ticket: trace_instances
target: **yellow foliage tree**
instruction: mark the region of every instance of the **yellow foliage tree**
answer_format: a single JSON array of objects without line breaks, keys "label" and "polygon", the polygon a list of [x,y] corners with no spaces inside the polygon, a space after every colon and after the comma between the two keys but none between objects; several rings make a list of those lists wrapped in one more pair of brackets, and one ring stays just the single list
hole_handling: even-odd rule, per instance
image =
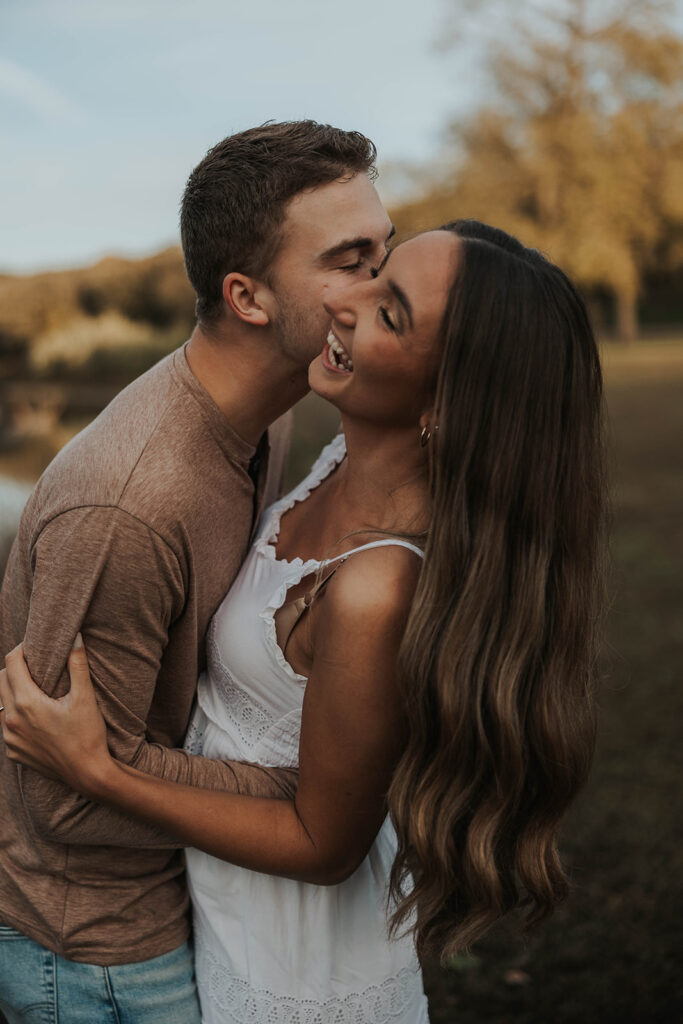
[{"label": "yellow foliage tree", "polygon": [[499,26],[505,25],[505,38],[487,51],[495,97],[466,122],[453,125],[456,156],[441,186],[424,198],[397,211],[397,222],[403,230],[414,230],[461,215],[487,220],[520,236],[524,242],[543,250],[586,288],[600,287],[614,295],[619,337],[629,340],[637,333],[636,302],[643,274],[656,262],[680,260],[683,235],[683,41],[675,26],[672,5],[651,0],[610,5],[603,0],[557,0],[542,7],[527,2],[512,25],[506,21],[498,0],[478,0],[476,16],[490,18],[497,12]]}]

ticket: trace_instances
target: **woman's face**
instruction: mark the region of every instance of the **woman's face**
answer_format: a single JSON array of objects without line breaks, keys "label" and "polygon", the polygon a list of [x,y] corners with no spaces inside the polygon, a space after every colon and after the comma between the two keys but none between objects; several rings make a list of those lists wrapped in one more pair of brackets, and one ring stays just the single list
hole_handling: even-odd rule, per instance
[{"label": "woman's face", "polygon": [[456,274],[460,249],[459,239],[451,231],[430,231],[400,245],[392,251],[375,278],[328,292],[324,305],[333,321],[324,351],[310,364],[309,377],[311,388],[337,406],[344,414],[390,427],[417,427],[420,416],[432,405],[434,383],[441,355],[439,332],[449,291]]}]

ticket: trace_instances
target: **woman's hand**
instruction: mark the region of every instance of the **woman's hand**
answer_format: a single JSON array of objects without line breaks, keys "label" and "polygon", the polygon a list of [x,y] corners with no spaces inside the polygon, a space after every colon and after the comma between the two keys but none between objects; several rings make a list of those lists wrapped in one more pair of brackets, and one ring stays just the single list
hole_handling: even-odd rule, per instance
[{"label": "woman's hand", "polygon": [[113,761],[107,747],[106,726],[98,707],[90,676],[86,653],[80,633],[68,660],[68,669],[71,685],[69,693],[59,699],[53,699],[44,694],[32,679],[24,658],[22,644],[5,657],[6,668],[0,672],[0,719],[7,757],[50,777],[61,779],[73,789],[86,795],[95,795],[98,780],[105,776]]}]

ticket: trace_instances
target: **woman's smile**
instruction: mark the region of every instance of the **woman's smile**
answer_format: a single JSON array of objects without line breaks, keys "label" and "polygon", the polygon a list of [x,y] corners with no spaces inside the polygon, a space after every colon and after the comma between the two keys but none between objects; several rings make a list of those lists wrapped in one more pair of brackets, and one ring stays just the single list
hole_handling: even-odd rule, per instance
[{"label": "woman's smile", "polygon": [[353,373],[353,362],[350,356],[334,332],[332,327],[328,334],[322,356],[323,367],[333,372],[348,374]]}]

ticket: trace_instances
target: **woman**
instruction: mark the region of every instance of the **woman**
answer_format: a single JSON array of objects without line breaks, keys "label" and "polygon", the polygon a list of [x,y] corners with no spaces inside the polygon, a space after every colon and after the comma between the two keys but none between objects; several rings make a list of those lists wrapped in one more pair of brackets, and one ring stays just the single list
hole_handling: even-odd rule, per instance
[{"label": "woman", "polygon": [[[588,773],[594,738],[593,685],[603,513],[600,367],[584,305],[562,272],[506,234],[475,222],[460,221],[397,246],[376,278],[331,297],[329,342],[310,368],[311,387],[341,409],[344,433],[327,448],[305,482],[266,513],[252,550],[210,628],[208,676],[200,680],[191,746],[207,755],[299,766],[299,790],[293,801],[272,801],[190,789],[144,775],[111,759],[81,650],[71,657],[72,692],[53,702],[33,686],[19,657],[10,659],[11,680],[2,679],[3,733],[10,757],[59,776],[86,795],[157,823],[188,845],[188,872],[195,913],[198,979],[205,1020],[420,1021],[428,1019],[414,951],[450,954],[469,945],[508,910],[528,904],[532,923],[548,914],[568,889],[555,847],[558,823]],[[387,889],[392,937],[387,936]]]}]

